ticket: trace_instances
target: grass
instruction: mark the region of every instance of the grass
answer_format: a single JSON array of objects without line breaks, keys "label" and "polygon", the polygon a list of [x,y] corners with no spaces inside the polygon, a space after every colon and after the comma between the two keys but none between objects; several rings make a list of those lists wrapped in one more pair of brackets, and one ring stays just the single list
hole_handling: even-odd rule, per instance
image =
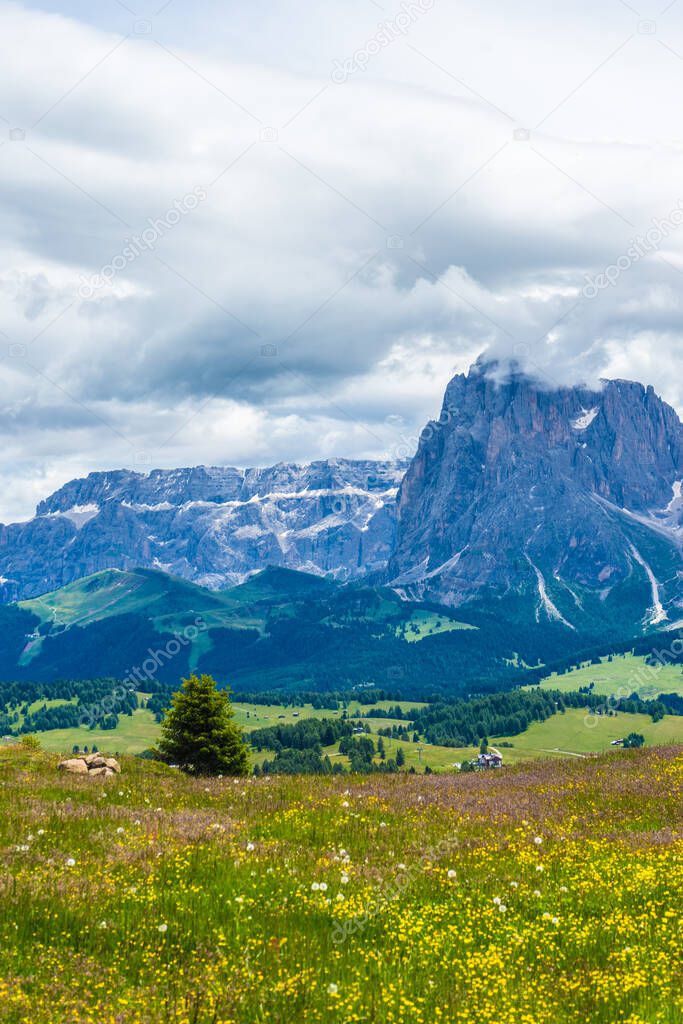
[{"label": "grass", "polygon": [[[667,716],[655,724],[649,715],[617,713],[615,717],[587,715],[585,710],[570,708],[563,714],[557,714],[543,722],[531,723],[525,733],[515,736],[490,738],[491,745],[499,748],[506,764],[515,764],[537,758],[562,757],[569,755],[587,755],[610,751],[621,754],[620,748],[611,748],[611,741],[625,736],[632,732],[641,733],[649,746],[673,743],[683,743],[683,717]],[[458,748],[451,751],[454,760],[472,759],[479,748]],[[500,741],[513,743],[513,748],[498,747]]]},{"label": "grass", "polygon": [[679,748],[622,752],[618,757],[551,761],[472,776],[399,776],[192,780],[161,766],[124,758],[122,775],[103,781],[58,774],[55,756],[16,747],[0,749],[0,842],[3,912],[0,916],[0,1000],[2,1024],[352,1024],[681,1024],[683,1003],[679,984],[683,751]]},{"label": "grass", "polygon": [[[512,748],[500,748],[505,763],[514,764],[532,759],[603,752],[611,749],[611,741],[632,732],[643,733],[648,745],[683,743],[683,717],[668,716],[654,724],[649,716],[619,713],[615,716],[587,716],[582,709],[568,709],[564,715],[556,715],[541,723],[534,723],[521,735],[491,739],[492,746],[501,741],[512,742]],[[161,730],[150,711],[139,709],[131,716],[121,715],[117,729],[109,731],[91,731],[85,727],[49,731],[39,734],[41,745],[50,752],[69,754],[74,746],[97,745],[100,750],[133,754],[155,745]],[[384,738],[388,758],[395,757],[397,746],[403,747],[407,767],[422,771],[427,766],[437,771],[449,771],[463,761],[477,756],[478,748],[456,748]],[[288,707],[237,702],[234,706],[236,722],[247,732],[260,728],[294,723],[308,717],[323,718],[340,716],[326,709],[314,709],[310,704]],[[362,719],[375,735],[379,729],[408,723],[388,718]],[[397,704],[404,710],[421,705],[406,701],[383,701],[372,706],[385,711]],[[353,702],[349,704],[349,713],[368,711],[368,707]],[[253,763],[259,763],[274,756],[273,752],[264,752],[259,756],[253,755]],[[337,753],[336,745],[326,752],[335,757]],[[348,765],[343,757],[340,763]]]},{"label": "grass", "polygon": [[[53,730],[39,734],[41,745],[47,750],[58,753],[70,753],[75,745],[82,747],[96,745],[101,749],[133,754],[155,745],[159,737],[160,728],[151,712],[141,708],[133,712],[132,716],[119,715],[119,724],[115,730],[89,730],[87,726]],[[234,705],[235,721],[247,732],[254,729],[294,723],[308,717],[318,718],[339,717],[341,712],[313,708],[310,704],[293,706],[273,705],[261,705],[237,701]],[[362,705],[354,700],[348,704],[348,713],[353,716],[359,709],[362,714],[371,708],[383,710],[398,706],[403,710],[426,706],[418,702],[400,701],[380,701],[373,705]],[[394,719],[368,719],[372,731],[393,724]],[[61,702],[37,701],[34,708],[42,705]]]},{"label": "grass", "polygon": [[629,655],[614,655],[611,662],[604,657],[599,665],[588,664],[562,675],[552,674],[541,683],[542,687],[561,690],[563,692],[575,691],[594,682],[594,693],[606,696],[618,694],[629,696],[635,691],[644,699],[652,699],[661,693],[677,693],[683,697],[683,671],[680,665],[666,665],[655,667],[648,666],[644,657]]},{"label": "grass", "polygon": [[[276,725],[291,724],[303,718],[340,718],[343,712],[326,709],[315,709],[311,704],[287,706],[279,705],[257,705],[236,700],[233,705],[237,723],[247,729],[271,727]],[[347,705],[348,716],[355,716],[358,711],[362,716],[369,710],[386,710],[398,706],[403,712],[415,708],[424,708],[426,704],[418,702],[394,700],[396,701],[380,701],[370,705],[363,705],[356,701],[350,701]],[[371,726],[373,720],[369,719]]]},{"label": "grass", "polygon": [[472,630],[478,627],[452,619],[445,615],[419,609],[414,611],[409,620],[397,627],[396,636],[402,636],[407,642],[418,642],[429,636],[456,630]]},{"label": "grass", "polygon": [[71,752],[74,745],[92,747],[93,743],[101,750],[131,754],[138,753],[155,744],[159,736],[160,728],[151,712],[144,709],[137,709],[131,716],[123,715],[119,716],[119,724],[115,730],[91,730],[86,726],[46,731],[37,734],[42,747],[51,752],[66,754]]}]

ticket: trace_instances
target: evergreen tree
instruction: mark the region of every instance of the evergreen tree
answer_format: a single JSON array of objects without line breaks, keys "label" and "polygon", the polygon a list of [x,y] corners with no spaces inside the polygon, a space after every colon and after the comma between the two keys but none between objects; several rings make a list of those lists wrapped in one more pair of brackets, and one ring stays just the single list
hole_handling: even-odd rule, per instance
[{"label": "evergreen tree", "polygon": [[173,696],[171,707],[162,725],[162,738],[158,748],[163,760],[179,765],[186,772],[198,775],[215,775],[220,774],[240,776],[248,773],[248,754],[241,730],[233,721],[233,711],[227,690],[218,690],[215,680],[211,676],[203,674],[199,678],[196,674],[182,681],[182,689]]},{"label": "evergreen tree", "polygon": [[396,763],[399,768],[405,764],[405,755],[402,747],[398,747],[396,754]]}]

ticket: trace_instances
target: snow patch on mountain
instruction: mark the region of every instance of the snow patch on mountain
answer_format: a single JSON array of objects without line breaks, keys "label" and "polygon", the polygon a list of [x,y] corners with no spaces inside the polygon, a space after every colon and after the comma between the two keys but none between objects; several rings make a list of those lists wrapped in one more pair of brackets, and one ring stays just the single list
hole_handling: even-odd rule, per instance
[{"label": "snow patch on mountain", "polygon": [[65,517],[71,521],[77,529],[81,529],[84,525],[100,513],[100,505],[92,503],[84,505],[76,505],[57,514]]},{"label": "snow patch on mountain", "polygon": [[[545,611],[549,619],[560,622],[569,628],[575,631],[575,626],[566,619],[559,610],[548,595],[545,580],[542,573],[539,568],[535,565],[527,554],[526,556],[527,560],[534,571],[537,579],[538,592],[541,604],[540,605]],[[536,619],[539,620],[539,609],[537,609]]]},{"label": "snow patch on mountain", "polygon": [[594,407],[589,410],[582,409],[582,413],[572,421],[572,428],[579,431],[584,431],[593,423],[599,412],[599,407]]},{"label": "snow patch on mountain", "polygon": [[667,612],[664,608],[660,598],[660,586],[651,568],[633,544],[630,544],[630,550],[635,560],[644,570],[647,576],[651,586],[652,596],[652,606],[646,615],[645,624],[650,626],[657,625],[668,618]]}]

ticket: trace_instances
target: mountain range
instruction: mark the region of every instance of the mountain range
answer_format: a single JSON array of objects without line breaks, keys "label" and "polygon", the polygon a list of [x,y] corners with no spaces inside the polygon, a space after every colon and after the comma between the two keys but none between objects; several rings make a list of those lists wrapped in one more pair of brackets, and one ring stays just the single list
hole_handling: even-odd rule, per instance
[{"label": "mountain range", "polygon": [[332,459],[303,466],[283,463],[267,469],[197,468],[141,473],[126,471],[95,473],[65,485],[39,505],[31,521],[0,527],[0,597],[5,603],[29,600],[104,570],[156,569],[217,591],[237,585],[268,566],[278,566],[345,583],[359,581],[391,588],[400,598],[495,614],[507,622],[557,626],[568,635],[635,634],[674,626],[683,616],[683,427],[675,411],[646,386],[628,381],[605,381],[600,388],[550,387],[517,370],[482,360],[448,384],[440,418],[424,427],[415,457],[408,463]]},{"label": "mountain range", "polygon": [[245,581],[249,575],[271,565],[331,576],[342,581],[384,571],[392,550],[395,530],[396,493],[408,464],[334,459],[305,465],[281,464],[263,469],[201,467],[145,473],[124,470],[93,473],[86,478],[71,481],[38,505],[35,517],[27,522],[0,527],[0,600],[5,602],[32,598],[104,569],[156,568],[216,590]]}]

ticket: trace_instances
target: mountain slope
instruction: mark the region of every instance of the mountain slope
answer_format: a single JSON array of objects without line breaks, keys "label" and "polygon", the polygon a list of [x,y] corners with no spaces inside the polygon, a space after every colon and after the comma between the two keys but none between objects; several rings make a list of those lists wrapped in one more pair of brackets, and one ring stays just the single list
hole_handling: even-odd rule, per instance
[{"label": "mountain slope", "polygon": [[523,663],[552,660],[567,648],[562,630],[556,624],[509,630],[493,617],[457,614],[437,605],[404,601],[392,589],[337,582],[281,568],[270,568],[229,590],[217,593],[155,570],[103,571],[36,599],[0,608],[0,682],[78,680],[110,677],[133,680],[134,689],[153,690],[158,684],[175,686],[191,670],[210,672],[220,681],[242,690],[334,690],[373,686],[403,692],[414,699],[421,693],[461,693],[493,689],[525,678]]},{"label": "mountain slope", "polygon": [[425,427],[412,463],[330,460],[305,466],[282,464],[261,471],[203,467],[170,471],[97,473],[69,483],[39,505],[32,521],[0,528],[0,601],[30,599],[104,570],[158,569],[217,591],[242,582],[270,565],[345,581],[382,581],[404,597],[491,614],[514,626],[550,626],[585,643],[626,638],[683,621],[683,427],[675,412],[649,388],[627,381],[607,381],[600,389],[547,387],[512,368],[481,361],[448,384],[440,420]]},{"label": "mountain slope", "polygon": [[29,522],[0,527],[0,600],[11,601],[34,597],[104,569],[157,568],[213,588],[229,587],[270,564],[331,575],[346,581],[384,568],[393,544],[395,495],[406,466],[400,463],[336,460],[300,465],[281,464],[267,469],[199,468],[168,471],[96,473],[70,482],[38,506],[36,517]]},{"label": "mountain slope", "polygon": [[560,623],[568,631],[591,631],[601,627],[636,632],[680,618],[683,595],[683,499],[683,428],[675,412],[650,389],[631,382],[607,381],[599,392],[578,388],[548,390],[521,373],[501,374],[499,366],[479,362],[466,375],[457,375],[447,387],[441,419],[423,433],[417,453],[399,490],[396,544],[387,572],[390,582],[411,597],[427,597],[456,606],[494,602],[510,618]]}]

